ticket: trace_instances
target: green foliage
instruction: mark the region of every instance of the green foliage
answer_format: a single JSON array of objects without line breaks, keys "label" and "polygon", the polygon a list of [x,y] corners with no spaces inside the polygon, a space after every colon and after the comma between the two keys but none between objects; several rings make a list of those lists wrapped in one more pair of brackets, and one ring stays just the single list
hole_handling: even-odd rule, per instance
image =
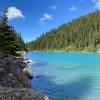
[{"label": "green foliage", "polygon": [[4,8],[3,13],[1,17],[1,21],[4,26],[7,25],[8,20],[7,15],[7,9],[5,9]]},{"label": "green foliage", "polygon": [[24,68],[23,71],[25,75],[29,75],[30,73],[30,72],[28,68]]},{"label": "green foliage", "polygon": [[3,13],[0,20],[0,52],[9,54],[13,55],[17,55],[17,53],[15,52],[19,51],[26,50],[26,47],[24,42],[21,36],[17,33],[13,27],[8,25],[7,23],[8,19],[7,18],[7,13],[6,15],[7,11],[6,8],[3,12]]},{"label": "green foliage", "polygon": [[33,77],[30,73],[30,72],[29,68],[24,68],[23,70],[24,74],[28,77],[26,78],[29,78],[30,80],[33,79]]},{"label": "green foliage", "polygon": [[73,21],[66,24],[61,25],[61,26],[56,29],[54,29],[42,35],[34,41],[28,43],[27,46],[30,49],[28,50],[36,51],[34,50],[38,51],[45,50],[43,51],[50,50],[54,50],[71,51],[84,51],[82,50],[91,51],[97,49],[98,49],[98,44],[100,47],[100,13],[99,11],[95,11],[97,12],[91,13],[85,16],[81,16],[80,18],[73,20]]}]

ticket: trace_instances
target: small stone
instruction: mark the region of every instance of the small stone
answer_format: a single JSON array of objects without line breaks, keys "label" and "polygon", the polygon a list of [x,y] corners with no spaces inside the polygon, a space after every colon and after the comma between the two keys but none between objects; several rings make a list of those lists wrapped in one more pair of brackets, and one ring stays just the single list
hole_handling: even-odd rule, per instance
[{"label": "small stone", "polygon": [[44,96],[44,100],[48,100],[50,99],[46,96]]}]

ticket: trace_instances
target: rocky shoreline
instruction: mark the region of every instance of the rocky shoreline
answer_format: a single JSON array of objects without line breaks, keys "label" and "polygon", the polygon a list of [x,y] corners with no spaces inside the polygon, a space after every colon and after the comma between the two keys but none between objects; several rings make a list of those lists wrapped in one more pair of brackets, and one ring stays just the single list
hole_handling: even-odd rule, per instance
[{"label": "rocky shoreline", "polygon": [[25,74],[23,70],[27,65],[27,64],[22,61],[22,60],[10,55],[6,54],[4,54],[0,53],[0,100],[48,100],[48,97],[43,94],[39,92],[33,92],[33,90],[31,88],[31,79],[26,75],[28,74]]},{"label": "rocky shoreline", "polygon": [[26,88],[15,88],[1,87],[0,85],[0,100],[49,100],[45,98],[47,98],[47,97],[43,95],[44,94],[38,92],[34,92],[30,89]]}]

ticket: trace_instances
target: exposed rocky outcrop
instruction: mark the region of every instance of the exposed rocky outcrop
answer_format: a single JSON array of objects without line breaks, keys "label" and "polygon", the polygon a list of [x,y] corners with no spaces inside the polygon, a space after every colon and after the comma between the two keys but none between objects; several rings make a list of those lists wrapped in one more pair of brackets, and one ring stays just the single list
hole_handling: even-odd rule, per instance
[{"label": "exposed rocky outcrop", "polygon": [[7,54],[1,54],[0,52],[0,100],[48,100],[48,98],[41,93],[35,92],[32,91],[31,86],[31,81],[27,75],[23,72],[23,69],[27,66],[24,62],[23,64],[23,61],[17,58]]},{"label": "exposed rocky outcrop", "polygon": [[3,54],[0,54],[0,86],[11,87],[21,87],[19,88],[26,87],[30,87],[30,81],[25,74],[24,75],[23,68],[27,67],[26,66],[25,62],[24,64],[21,60],[19,60],[12,56],[5,54],[7,55]]},{"label": "exposed rocky outcrop", "polygon": [[34,92],[30,89],[25,88],[21,89],[17,88],[10,88],[4,87],[0,87],[0,100],[48,100],[48,98],[41,93],[37,92],[36,92],[32,93]]}]

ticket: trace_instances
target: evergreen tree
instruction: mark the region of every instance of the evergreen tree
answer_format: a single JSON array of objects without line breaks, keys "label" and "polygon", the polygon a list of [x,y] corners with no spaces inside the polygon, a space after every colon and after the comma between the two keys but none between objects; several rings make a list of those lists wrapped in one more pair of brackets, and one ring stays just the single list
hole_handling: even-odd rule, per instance
[{"label": "evergreen tree", "polygon": [[3,26],[6,26],[8,21],[7,14],[7,10],[6,7],[3,11],[1,18],[1,22]]},{"label": "evergreen tree", "polygon": [[3,11],[0,21],[0,52],[9,54],[13,55],[17,55],[18,54],[15,52],[20,51],[27,49],[25,47],[25,45],[24,41],[23,41],[21,36],[18,35],[14,28],[15,27],[9,26],[7,22],[8,22],[7,13],[7,9],[6,9],[4,10]]},{"label": "evergreen tree", "polygon": [[42,35],[34,41],[27,43],[28,48],[31,50],[56,50],[73,51],[79,51],[88,50],[93,51],[98,49],[99,47],[100,49],[100,13],[99,11],[95,11],[97,12],[91,13],[85,16],[81,16],[80,18],[72,20],[71,22],[67,23],[66,23],[62,25],[56,29],[54,29]]}]

